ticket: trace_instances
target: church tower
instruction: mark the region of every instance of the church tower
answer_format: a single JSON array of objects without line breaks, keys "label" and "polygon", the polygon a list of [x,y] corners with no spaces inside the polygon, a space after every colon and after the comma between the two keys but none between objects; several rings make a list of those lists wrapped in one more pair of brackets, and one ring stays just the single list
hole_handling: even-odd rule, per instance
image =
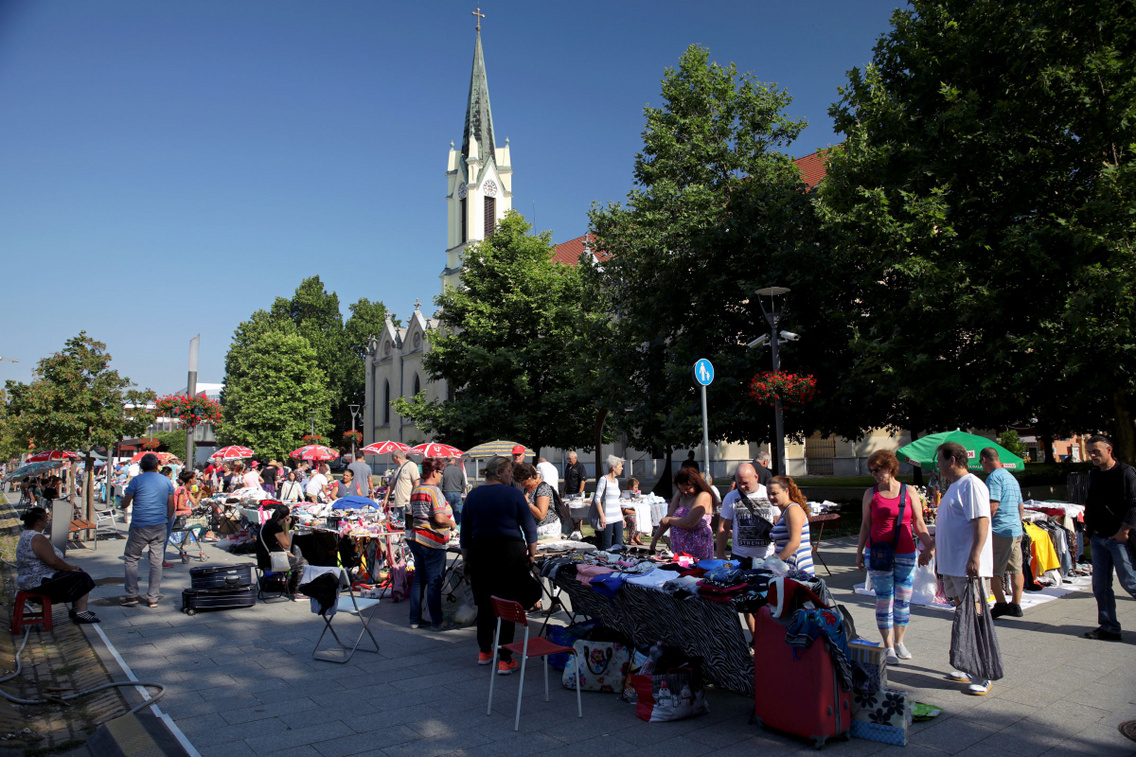
[{"label": "church tower", "polygon": [[448,219],[447,264],[441,275],[443,290],[460,285],[460,272],[464,252],[468,245],[492,235],[497,223],[512,207],[512,173],[508,138],[503,146],[496,146],[480,31],[480,21],[484,16],[475,11],[477,21],[474,53],[461,150],[456,149],[451,141],[447,170],[447,215]]}]

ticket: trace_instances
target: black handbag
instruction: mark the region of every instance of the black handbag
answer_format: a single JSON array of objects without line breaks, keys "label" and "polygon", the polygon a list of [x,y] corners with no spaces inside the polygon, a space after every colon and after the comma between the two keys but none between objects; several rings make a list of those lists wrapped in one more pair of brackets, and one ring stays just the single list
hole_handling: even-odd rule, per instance
[{"label": "black handbag", "polygon": [[[903,528],[903,517],[906,501],[906,484],[901,483],[899,508],[895,526],[895,535],[892,543],[872,542],[870,546],[869,559],[869,570],[886,572],[893,570],[895,551],[897,547],[901,529]],[[875,490],[878,492],[878,485]]]}]

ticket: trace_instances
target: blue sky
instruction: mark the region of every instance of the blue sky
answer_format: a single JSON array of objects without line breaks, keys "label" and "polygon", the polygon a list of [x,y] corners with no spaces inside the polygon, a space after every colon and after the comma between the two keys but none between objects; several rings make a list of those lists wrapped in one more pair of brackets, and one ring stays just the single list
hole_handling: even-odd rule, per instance
[{"label": "blue sky", "polygon": [[[277,296],[290,296],[302,278],[318,273],[344,306],[365,296],[406,317],[416,297],[428,304],[439,290],[445,259],[445,167],[450,141],[460,145],[474,38],[473,3],[436,0],[399,4],[377,0],[193,0],[0,0],[0,260],[3,264],[5,327],[0,334],[0,356],[22,362],[0,362],[0,379],[29,380],[35,363],[82,329],[107,344],[117,370],[161,394],[184,386],[189,339],[201,333],[200,381],[221,381],[225,353],[236,325]],[[590,203],[622,200],[631,186],[632,161],[641,144],[644,105],[660,105],[659,79],[692,42],[709,47],[712,59],[782,86],[795,98],[788,113],[810,123],[791,151],[796,157],[837,142],[827,112],[848,69],[865,64],[899,0],[831,0],[704,2],[581,0],[573,4],[482,0],[484,46],[497,140],[511,139],[515,208],[560,242],[585,233]]]}]

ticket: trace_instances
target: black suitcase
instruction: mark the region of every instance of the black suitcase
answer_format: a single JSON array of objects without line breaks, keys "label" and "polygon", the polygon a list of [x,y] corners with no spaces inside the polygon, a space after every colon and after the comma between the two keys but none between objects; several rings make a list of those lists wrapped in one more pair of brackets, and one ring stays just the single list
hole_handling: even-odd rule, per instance
[{"label": "black suitcase", "polygon": [[255,574],[255,566],[252,562],[238,565],[213,567],[209,566],[190,569],[191,585],[192,589],[235,588],[254,585],[256,581]]},{"label": "black suitcase", "polygon": [[191,589],[183,589],[182,600],[182,611],[189,615],[193,615],[199,610],[214,610],[250,607],[255,606],[257,590],[255,586],[243,586],[236,588]]}]

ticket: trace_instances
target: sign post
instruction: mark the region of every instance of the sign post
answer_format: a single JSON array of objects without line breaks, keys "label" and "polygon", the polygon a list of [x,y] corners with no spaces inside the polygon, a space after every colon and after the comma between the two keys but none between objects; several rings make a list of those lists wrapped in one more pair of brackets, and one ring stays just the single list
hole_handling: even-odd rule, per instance
[{"label": "sign post", "polygon": [[694,378],[701,388],[702,425],[703,435],[703,451],[706,475],[710,473],[710,465],[708,431],[707,391],[707,387],[714,379],[714,367],[707,358],[697,360],[693,367]]}]

